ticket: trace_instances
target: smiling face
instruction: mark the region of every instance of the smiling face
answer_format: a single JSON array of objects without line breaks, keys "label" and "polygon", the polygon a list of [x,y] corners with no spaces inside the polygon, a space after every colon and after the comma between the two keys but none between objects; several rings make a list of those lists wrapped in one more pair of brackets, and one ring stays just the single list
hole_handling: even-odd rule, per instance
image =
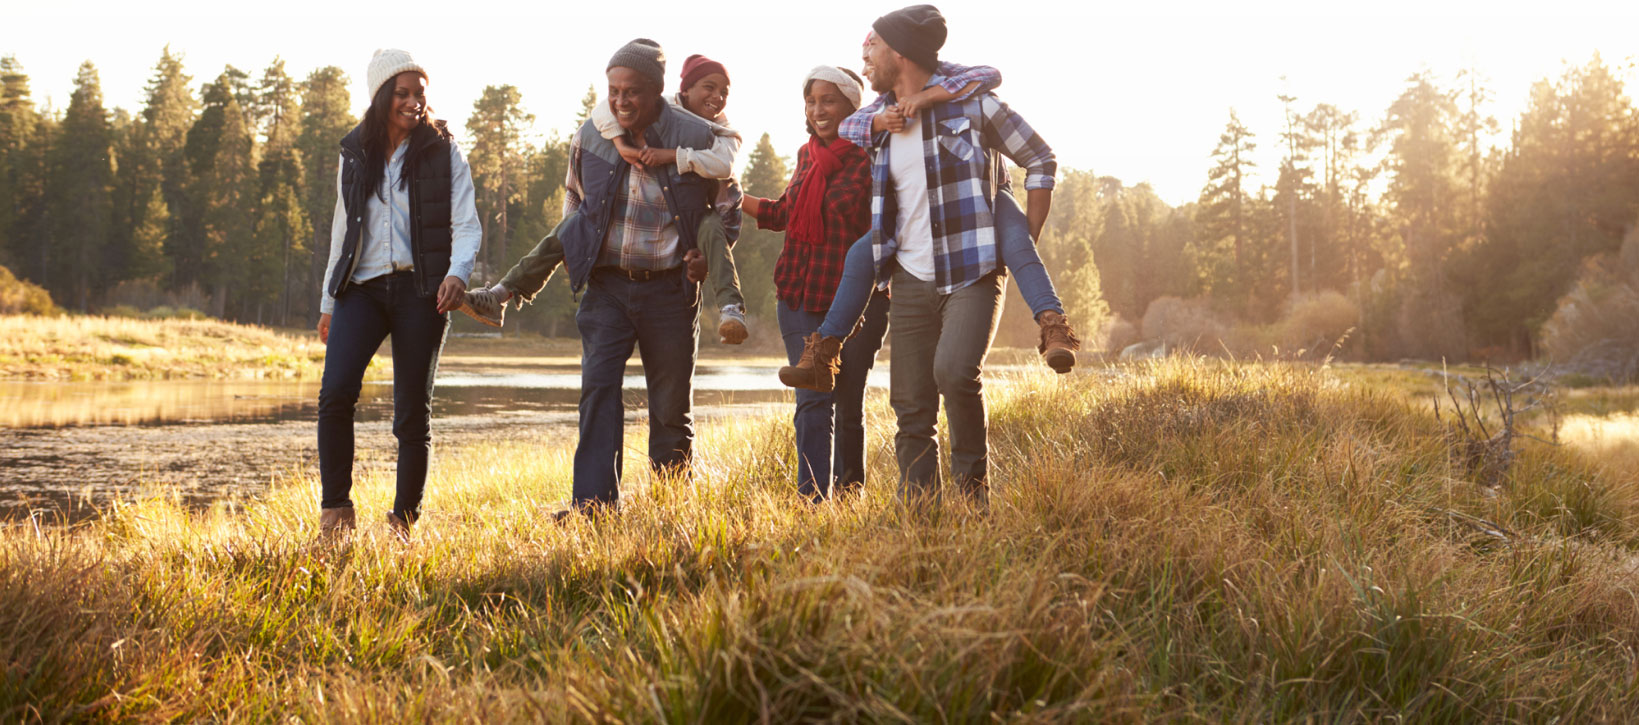
[{"label": "smiling face", "polygon": [[685,108],[699,116],[709,119],[716,119],[725,109],[730,87],[729,79],[722,73],[712,73],[698,80],[682,92],[682,98]]},{"label": "smiling face", "polygon": [[855,109],[853,105],[832,82],[817,79],[810,82],[804,94],[806,116],[811,132],[823,141],[829,142],[837,138],[840,122],[848,117]]},{"label": "smiling face", "polygon": [[865,49],[866,70],[873,90],[879,92],[886,92],[892,90],[899,77],[898,70],[899,54],[878,36],[873,35]]},{"label": "smiling face", "polygon": [[388,116],[388,124],[399,133],[407,135],[424,120],[427,112],[426,96],[427,78],[417,72],[410,71],[398,74],[393,81],[394,85]]},{"label": "smiling face", "polygon": [[659,115],[660,89],[653,81],[635,70],[620,66],[608,68],[608,104],[621,128],[628,132],[644,130]]}]

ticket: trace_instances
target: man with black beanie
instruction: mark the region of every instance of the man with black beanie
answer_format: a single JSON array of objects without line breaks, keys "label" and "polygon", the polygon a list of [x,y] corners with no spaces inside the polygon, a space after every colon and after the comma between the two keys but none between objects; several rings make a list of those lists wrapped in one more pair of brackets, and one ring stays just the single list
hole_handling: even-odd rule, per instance
[{"label": "man with black beanie", "polygon": [[[889,396],[897,417],[896,454],[900,470],[900,497],[913,504],[938,498],[940,485],[937,415],[941,397],[947,414],[953,474],[957,487],[982,506],[987,502],[987,427],[981,368],[993,337],[1005,286],[992,207],[996,194],[1007,185],[1003,154],[1027,170],[1029,232],[1038,239],[1050,207],[1056,164],[1052,150],[1019,116],[988,92],[932,105],[905,119],[903,131],[874,133],[872,249],[879,279],[891,280],[890,328],[893,332]],[[932,5],[915,5],[888,13],[875,21],[867,54],[873,69],[872,85],[889,104],[945,80],[937,73],[938,53],[946,39],[945,17]]]}]

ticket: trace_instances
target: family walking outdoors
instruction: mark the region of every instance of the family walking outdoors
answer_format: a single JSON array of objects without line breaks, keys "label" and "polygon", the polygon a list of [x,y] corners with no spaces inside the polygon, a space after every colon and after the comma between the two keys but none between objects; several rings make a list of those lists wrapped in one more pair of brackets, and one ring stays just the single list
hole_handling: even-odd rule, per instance
[{"label": "family walking outdoors", "polygon": [[[744,218],[786,235],[774,272],[779,328],[790,362],[778,376],[797,391],[794,421],[799,493],[816,503],[865,483],[865,379],[891,327],[890,391],[901,499],[914,503],[940,495],[937,407],[943,398],[949,428],[951,481],[980,505],[987,497],[987,424],[982,371],[1001,309],[1008,270],[1039,326],[1044,362],[1062,374],[1072,369],[1079,344],[1035,247],[1051,204],[1056,165],[1052,149],[992,91],[1002,82],[996,69],[940,61],[947,25],[936,7],[916,4],[878,17],[863,45],[863,74],[820,64],[800,84],[809,139],[799,150],[790,183],[778,200],[746,196],[732,177],[742,138],[725,116],[731,82],[727,67],[700,54],[686,58],[675,95],[665,95],[667,58],[659,43],[641,37],[616,50],[606,67],[607,97],[571,138],[563,221],[491,288],[466,289],[482,237],[469,167],[443,121],[427,118],[428,71],[403,50],[378,50],[367,68],[372,100],[362,122],[341,140],[337,196],[318,332],[328,350],[319,399],[318,440],[322,489],[320,529],[333,535],[353,528],[354,411],[366,367],[385,337],[392,340],[397,490],[386,521],[403,537],[419,517],[428,469],[433,381],[452,310],[499,327],[507,305],[530,302],[561,263],[580,302],[575,317],[582,342],[579,436],[573,463],[572,506],[558,517],[618,504],[623,462],[622,377],[636,348],[649,393],[649,464],[661,473],[688,476],[695,434],[692,405],[702,283],[710,285],[721,310],[720,341],[738,345],[749,335],[732,251]],[[1005,157],[1025,170],[1026,207],[1019,209]],[[865,104],[865,84],[880,95]]]}]

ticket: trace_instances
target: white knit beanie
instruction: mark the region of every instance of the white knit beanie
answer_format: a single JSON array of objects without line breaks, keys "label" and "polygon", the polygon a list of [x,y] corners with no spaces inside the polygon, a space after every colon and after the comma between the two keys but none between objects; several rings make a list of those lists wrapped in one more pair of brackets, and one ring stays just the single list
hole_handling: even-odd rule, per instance
[{"label": "white knit beanie", "polygon": [[381,87],[399,74],[408,71],[417,71],[424,77],[428,75],[425,69],[414,60],[408,51],[397,49],[376,49],[368,66],[367,78],[370,89],[370,99],[374,97]]},{"label": "white knit beanie", "polygon": [[803,86],[805,94],[810,82],[816,80],[822,80],[830,82],[837,86],[838,90],[851,102],[856,110],[860,107],[862,96],[862,87],[860,81],[856,78],[851,76],[840,68],[832,66],[821,65],[814,68],[804,77]]}]

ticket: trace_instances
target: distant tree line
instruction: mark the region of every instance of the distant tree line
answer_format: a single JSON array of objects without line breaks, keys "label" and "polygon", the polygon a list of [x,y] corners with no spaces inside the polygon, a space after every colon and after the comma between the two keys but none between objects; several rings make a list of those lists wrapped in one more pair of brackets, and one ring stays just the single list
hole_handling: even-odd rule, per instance
[{"label": "distant tree line", "polygon": [[[1598,57],[1536,84],[1505,148],[1488,145],[1499,124],[1485,112],[1494,94],[1480,74],[1468,69],[1446,81],[1427,71],[1409,77],[1400,96],[1371,123],[1352,110],[1280,96],[1285,122],[1262,137],[1230,111],[1197,201],[1171,208],[1149,188],[1075,169],[1064,169],[1040,249],[1079,327],[1133,340],[1164,337],[1186,309],[1208,317],[1222,334],[1281,323],[1305,300],[1326,294],[1351,310],[1355,350],[1368,357],[1467,357],[1476,354],[1534,355],[1544,326],[1590,265],[1615,255],[1639,214],[1639,121],[1616,73]],[[0,264],[49,291],[56,303],[79,312],[180,305],[238,321],[305,327],[315,318],[335,196],[337,142],[356,122],[344,72],[331,66],[294,80],[277,58],[256,77],[231,66],[198,86],[168,47],[153,68],[140,112],[105,108],[95,66],[81,65],[66,110],[39,109],[17,58],[0,58]],[[557,133],[533,143],[534,123],[515,86],[487,86],[464,122],[485,236],[474,283],[492,282],[560,220],[568,145]],[[751,313],[772,321],[772,268],[781,237],[748,225],[736,252]],[[560,276],[535,305],[509,318],[509,328],[573,336],[573,303]],[[740,180],[749,194],[779,196],[791,166],[764,134],[752,147]],[[1277,143],[1281,158],[1272,183],[1255,184],[1259,143]],[[1031,326],[1004,324],[1003,340],[1023,343]],[[587,90],[577,125],[597,101],[595,89]]]}]

